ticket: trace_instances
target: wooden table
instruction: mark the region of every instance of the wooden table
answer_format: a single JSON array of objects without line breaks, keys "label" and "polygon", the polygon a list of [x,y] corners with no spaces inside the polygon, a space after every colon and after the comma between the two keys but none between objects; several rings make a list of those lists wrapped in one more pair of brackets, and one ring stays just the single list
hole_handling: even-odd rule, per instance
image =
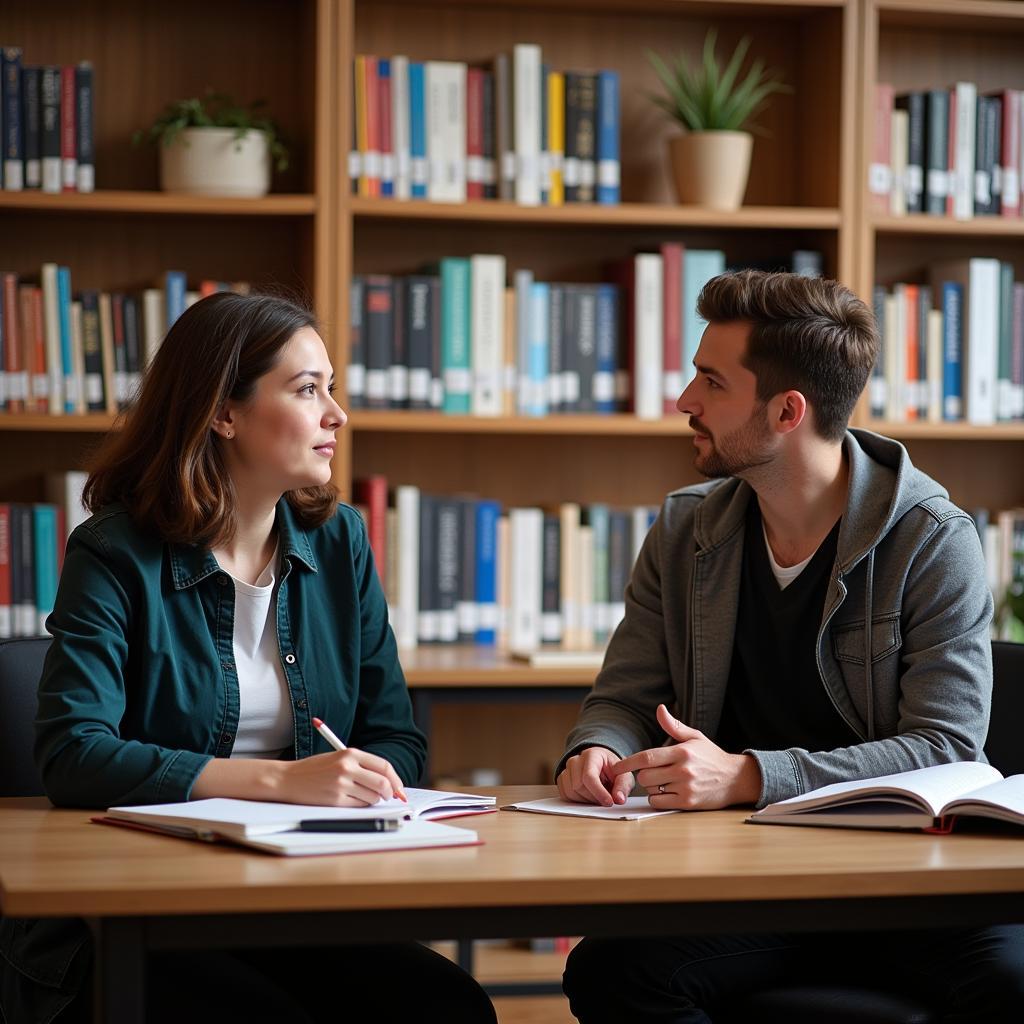
[{"label": "wooden table", "polygon": [[[742,810],[673,815],[644,822],[609,822],[504,812],[463,820],[485,840],[484,846],[352,856],[289,859],[89,824],[89,812],[50,809],[44,800],[0,800],[0,912],[12,916],[83,916],[94,923],[101,1020],[114,1024],[142,1019],[145,950],[199,948],[357,941],[576,934],[611,935],[960,925],[1024,920],[1024,841],[1015,836],[931,835],[744,825]],[[551,794],[547,787],[504,787],[495,791],[500,803]]]}]

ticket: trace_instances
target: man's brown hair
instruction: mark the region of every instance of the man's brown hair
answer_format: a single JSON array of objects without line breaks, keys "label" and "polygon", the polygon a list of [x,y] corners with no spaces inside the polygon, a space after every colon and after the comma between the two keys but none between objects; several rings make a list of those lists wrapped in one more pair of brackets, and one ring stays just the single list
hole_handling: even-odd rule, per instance
[{"label": "man's brown hair", "polygon": [[[210,428],[215,415],[227,398],[244,403],[254,395],[257,381],[277,364],[282,350],[299,329],[318,326],[313,312],[294,302],[276,296],[221,293],[202,299],[186,310],[170,329],[145,374],[136,399],[124,416],[122,429],[110,432],[93,462],[82,500],[92,513],[115,501],[124,504],[137,524],[168,541],[216,547],[232,538],[235,528],[236,496],[222,455],[223,440]],[[305,528],[320,526],[334,514],[338,498],[332,486],[316,486],[287,492],[286,498]]]},{"label": "man's brown hair", "polygon": [[877,327],[871,309],[839,282],[791,274],[746,270],[714,277],[702,288],[697,305],[698,314],[709,323],[745,322],[751,327],[742,364],[757,377],[757,398],[763,402],[790,388],[802,392],[810,404],[817,433],[826,440],[837,441],[842,438],[857,400],[875,364],[879,346]]}]

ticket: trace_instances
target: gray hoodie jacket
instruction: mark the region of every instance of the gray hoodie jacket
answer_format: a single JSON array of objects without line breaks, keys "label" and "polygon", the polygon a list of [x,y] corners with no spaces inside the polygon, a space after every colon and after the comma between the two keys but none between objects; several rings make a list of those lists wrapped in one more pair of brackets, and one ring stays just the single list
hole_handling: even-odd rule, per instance
[{"label": "gray hoodie jacket", "polygon": [[[979,538],[971,518],[949,501],[945,489],[914,467],[901,444],[867,431],[850,430],[843,441],[849,464],[849,491],[817,638],[817,663],[821,682],[836,708],[862,742],[839,750],[749,750],[761,769],[762,787],[758,807],[834,782],[883,775],[956,760],[984,760],[992,684],[990,625],[993,610]],[[746,508],[754,493],[748,484],[731,477],[685,488],[669,494],[642,548],[626,592],[626,614],[611,640],[605,661],[571,734],[556,776],[568,758],[587,746],[602,745],[623,756],[662,744],[666,739],[655,719],[656,706],[663,701],[682,721],[715,739],[729,674],[739,597]],[[789,700],[785,678],[777,680],[779,701]]]}]

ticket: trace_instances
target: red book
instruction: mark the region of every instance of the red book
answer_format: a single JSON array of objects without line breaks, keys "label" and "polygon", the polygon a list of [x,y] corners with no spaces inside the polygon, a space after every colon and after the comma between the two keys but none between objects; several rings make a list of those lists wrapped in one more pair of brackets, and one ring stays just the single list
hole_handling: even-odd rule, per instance
[{"label": "red book", "polygon": [[387,554],[386,546],[387,520],[387,478],[382,475],[375,475],[354,481],[354,496],[357,502],[366,508],[367,514],[368,535],[378,574],[382,584],[386,582]]},{"label": "red book", "polygon": [[685,373],[682,363],[682,298],[683,246],[679,243],[663,243],[660,248],[663,261],[663,414],[667,416],[678,413],[676,403],[683,390],[683,382],[689,375]]},{"label": "red book", "polygon": [[25,356],[24,363],[29,375],[27,411],[46,413],[50,410],[46,392],[48,388],[42,291],[39,286],[21,285],[19,291],[22,336]]},{"label": "red book", "polygon": [[380,99],[378,77],[378,59],[374,56],[366,55],[364,59],[364,69],[365,73],[364,92],[366,99],[366,121],[367,149],[364,159],[365,164],[368,196],[381,196],[381,132]]},{"label": "red book", "polygon": [[878,83],[875,88],[875,101],[874,138],[869,171],[869,208],[875,213],[884,215],[890,213],[890,197],[892,185],[891,146],[891,123],[894,100],[894,87],[887,83]]},{"label": "red book", "polygon": [[13,616],[11,586],[11,565],[12,559],[11,544],[10,505],[0,503],[0,640],[13,637]]},{"label": "red book", "polygon": [[905,381],[904,416],[906,420],[913,421],[918,419],[919,409],[919,396],[918,391],[920,358],[919,345],[920,339],[919,330],[920,298],[918,284],[904,284],[902,292],[902,298],[905,328]]},{"label": "red book", "polygon": [[394,196],[394,179],[395,173],[392,137],[392,84],[389,71],[387,75],[381,75],[378,63],[378,94],[379,142],[381,158],[381,196]]},{"label": "red book", "polygon": [[466,150],[467,156],[467,199],[484,199],[484,152],[483,147],[484,103],[484,72],[482,68],[469,67],[467,71],[467,110],[466,114],[467,136]]},{"label": "red book", "polygon": [[3,307],[4,369],[7,375],[8,387],[6,406],[7,412],[18,413],[25,411],[25,380],[23,360],[23,344],[20,337],[18,290],[18,276],[12,272],[5,272],[0,275],[2,285]]},{"label": "red book", "polygon": [[58,578],[63,569],[64,559],[67,541],[67,516],[66,511],[63,505],[55,505],[56,513],[56,554]]},{"label": "red book", "polygon": [[61,170],[62,192],[77,191],[76,106],[76,71],[74,65],[61,68],[61,101],[60,112]]}]

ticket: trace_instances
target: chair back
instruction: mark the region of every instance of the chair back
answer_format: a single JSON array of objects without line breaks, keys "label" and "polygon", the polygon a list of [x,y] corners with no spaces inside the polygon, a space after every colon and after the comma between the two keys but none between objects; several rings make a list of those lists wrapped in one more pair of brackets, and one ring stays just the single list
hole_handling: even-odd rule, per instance
[{"label": "chair back", "polygon": [[43,785],[33,757],[34,723],[37,711],[37,687],[42,674],[44,660],[51,641],[51,637],[23,638],[0,641],[0,797],[36,796],[44,794]]},{"label": "chair back", "polygon": [[985,752],[991,763],[1005,776],[1024,773],[1024,745],[1021,741],[1021,731],[1024,726],[1024,644],[994,641],[992,645],[993,667],[993,691],[991,717]]}]

